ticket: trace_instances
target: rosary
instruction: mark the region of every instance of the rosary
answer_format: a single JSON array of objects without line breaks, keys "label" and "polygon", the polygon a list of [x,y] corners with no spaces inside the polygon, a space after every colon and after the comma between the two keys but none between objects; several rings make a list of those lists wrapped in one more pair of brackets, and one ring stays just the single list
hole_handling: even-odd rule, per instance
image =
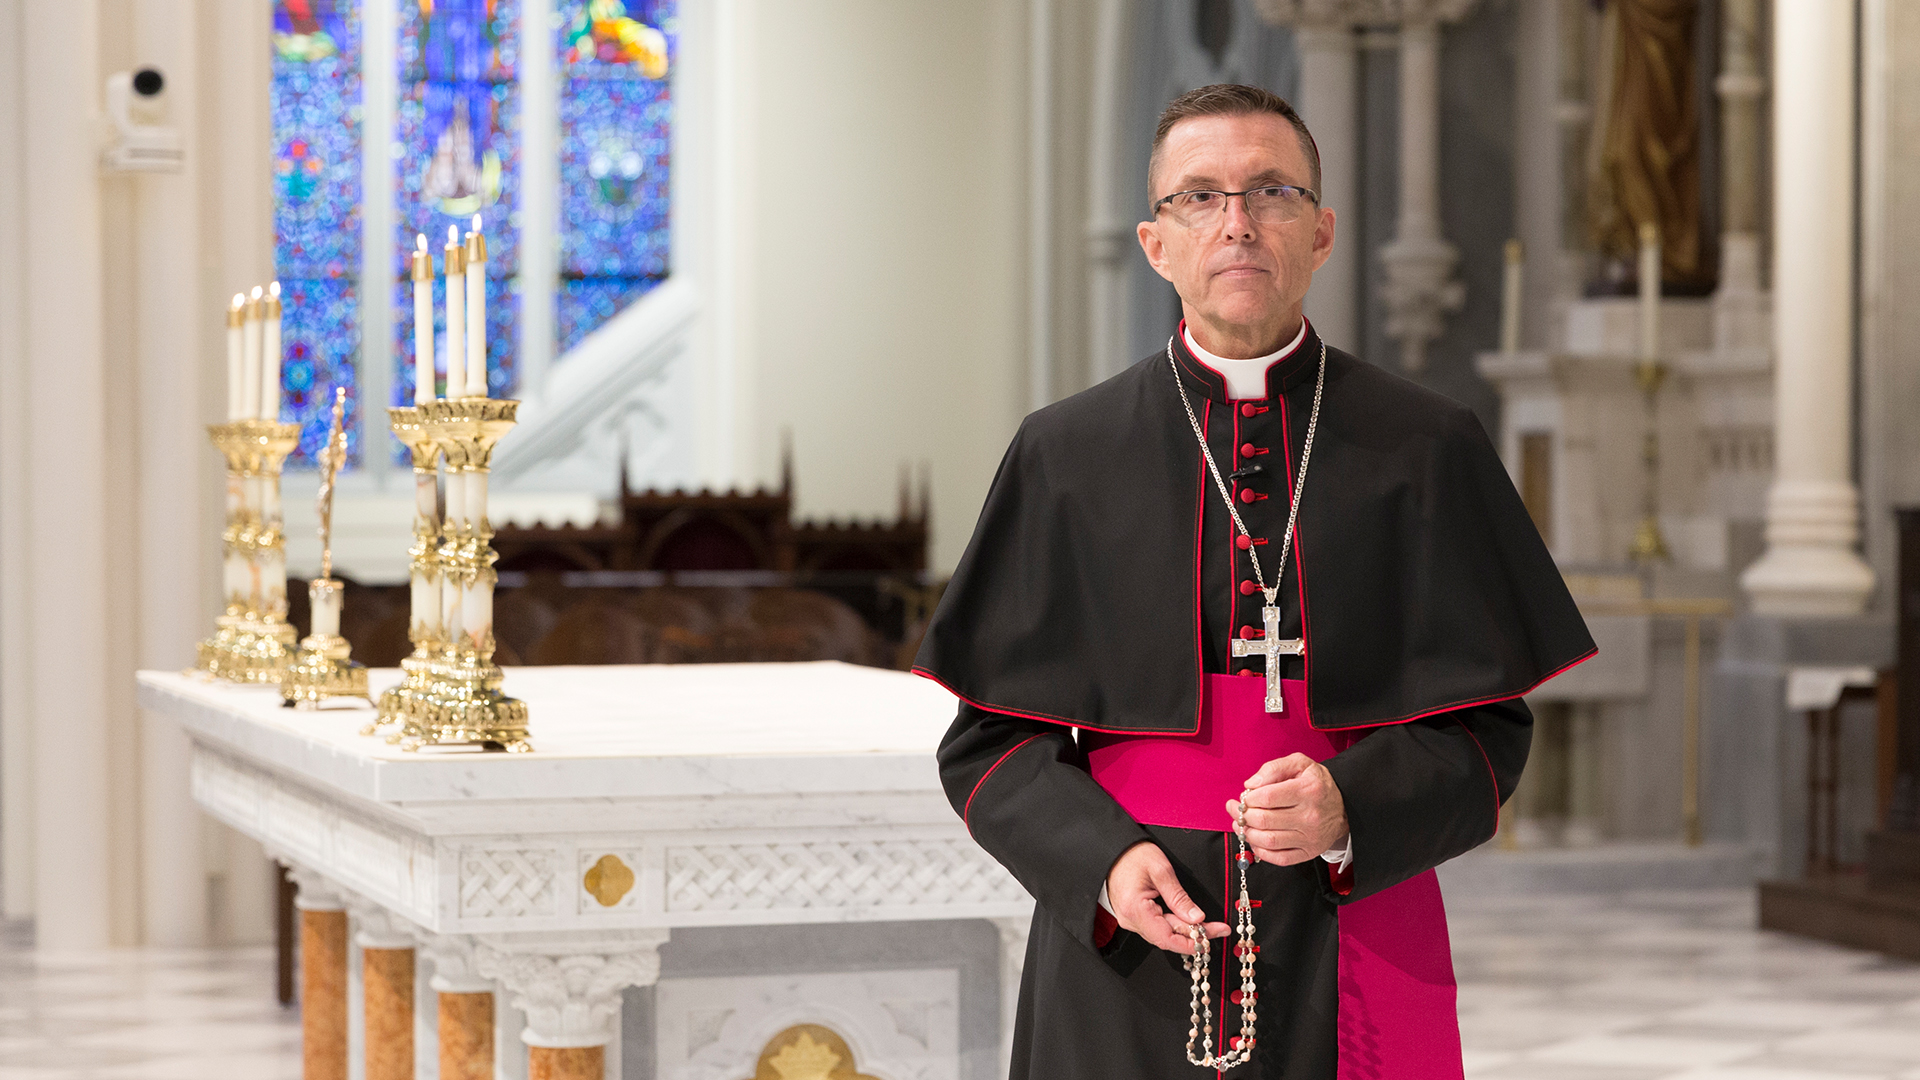
[{"label": "rosary", "polygon": [[[1186,1051],[1190,1064],[1224,1071],[1249,1061],[1254,1047],[1257,998],[1254,967],[1257,954],[1247,876],[1252,859],[1244,835],[1244,818],[1235,821],[1239,888],[1235,908],[1236,955],[1241,959],[1239,1000],[1242,1016],[1240,1035],[1217,1056],[1214,1051],[1209,982],[1210,946],[1200,925],[1188,928],[1193,951],[1184,963],[1192,978],[1191,1023]],[[1279,612],[1276,596],[1291,548],[1302,491],[1317,427],[1326,376],[1326,347],[1322,342],[1315,394],[1298,474],[1294,482],[1275,584],[1268,586],[1254,547],[1246,549],[1263,596],[1264,648],[1236,638],[1234,654],[1241,657],[1260,651],[1266,658],[1267,712],[1283,712],[1278,659],[1282,651],[1304,656],[1304,642],[1278,642]],[[1241,537],[1250,537],[1219,470],[1180,377],[1170,337],[1166,352],[1184,408],[1217,488]]]}]

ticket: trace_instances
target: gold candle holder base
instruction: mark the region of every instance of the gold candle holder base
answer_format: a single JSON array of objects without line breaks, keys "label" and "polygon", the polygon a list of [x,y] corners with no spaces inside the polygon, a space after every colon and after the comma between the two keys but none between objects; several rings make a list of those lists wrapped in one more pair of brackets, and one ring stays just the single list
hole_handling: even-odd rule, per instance
[{"label": "gold candle holder base", "polygon": [[301,641],[298,653],[286,667],[280,684],[284,701],[298,708],[316,708],[327,699],[342,698],[370,699],[366,666],[350,659],[350,645],[344,638],[337,636],[309,637]]},{"label": "gold candle holder base", "polygon": [[476,745],[516,753],[530,751],[527,704],[502,694],[503,671],[475,652],[464,652],[458,659],[434,665],[425,691],[409,697],[410,708],[398,731],[387,738],[407,751],[430,745]]},{"label": "gold candle holder base", "polygon": [[278,618],[270,620],[251,620],[242,627],[229,654],[230,673],[223,676],[231,681],[260,685],[279,685],[293,656],[298,635],[294,627]]},{"label": "gold candle holder base", "polygon": [[430,685],[432,657],[418,648],[414,654],[403,659],[400,664],[404,677],[401,683],[384,691],[377,702],[376,718],[360,731],[362,736],[391,735],[397,740],[410,717],[415,714],[416,703],[423,701]]}]

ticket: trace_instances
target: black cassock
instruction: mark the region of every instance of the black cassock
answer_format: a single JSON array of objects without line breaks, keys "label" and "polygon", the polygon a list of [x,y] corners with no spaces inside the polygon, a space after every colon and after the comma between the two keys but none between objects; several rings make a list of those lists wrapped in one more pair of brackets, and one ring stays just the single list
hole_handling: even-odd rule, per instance
[{"label": "black cassock", "polygon": [[[1143,1080],[1212,1074],[1186,1063],[1190,982],[1180,959],[1123,930],[1102,941],[1097,897],[1115,860],[1138,840],[1158,842],[1209,921],[1225,921],[1231,834],[1138,824],[1091,775],[1077,731],[1182,735],[1196,732],[1208,675],[1264,672],[1263,659],[1232,659],[1231,637],[1262,622],[1250,561],[1202,459],[1165,354],[1156,354],[1098,386],[1029,415],[1005,456],[972,538],[933,620],[915,667],[963,699],[938,755],[944,787],[973,836],[1037,898],[1014,1034],[1013,1080]],[[1326,763],[1341,790],[1351,827],[1354,861],[1336,884],[1323,860],[1282,868],[1256,862],[1249,874],[1256,910],[1260,1004],[1255,1058],[1230,1075],[1335,1080],[1337,1065],[1339,905],[1392,887],[1490,839],[1527,758],[1532,718],[1519,696],[1596,651],[1578,611],[1477,418],[1461,404],[1329,348],[1323,406],[1281,598],[1283,638],[1305,637],[1306,657],[1281,659],[1284,677],[1305,680],[1313,727],[1366,733]],[[1181,378],[1235,499],[1271,582],[1311,409],[1321,344],[1310,328],[1298,350],[1269,368],[1267,400],[1230,402],[1223,379],[1175,344]],[[1215,1040],[1238,1031],[1238,1011],[1215,1009]],[[1215,942],[1215,998],[1228,962]]]}]

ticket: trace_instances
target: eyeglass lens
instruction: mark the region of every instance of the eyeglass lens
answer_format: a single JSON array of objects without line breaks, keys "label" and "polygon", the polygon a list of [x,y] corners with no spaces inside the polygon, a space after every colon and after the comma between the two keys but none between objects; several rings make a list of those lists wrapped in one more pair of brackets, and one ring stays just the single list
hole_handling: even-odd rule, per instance
[{"label": "eyeglass lens", "polygon": [[[1310,201],[1303,190],[1289,186],[1274,186],[1247,191],[1243,196],[1248,215],[1256,221],[1267,224],[1283,224],[1299,219],[1304,213]],[[1227,193],[1215,191],[1191,191],[1178,194],[1165,204],[1176,223],[1189,227],[1216,221],[1225,210],[1230,197]]]}]

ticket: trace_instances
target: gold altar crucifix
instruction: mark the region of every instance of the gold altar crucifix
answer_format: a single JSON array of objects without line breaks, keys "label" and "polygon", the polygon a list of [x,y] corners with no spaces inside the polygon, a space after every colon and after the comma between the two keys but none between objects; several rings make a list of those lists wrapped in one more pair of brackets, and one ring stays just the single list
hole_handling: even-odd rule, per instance
[{"label": "gold altar crucifix", "polygon": [[1264,635],[1258,640],[1235,638],[1232,642],[1233,657],[1263,656],[1265,660],[1266,695],[1265,710],[1270,713],[1284,714],[1285,707],[1278,659],[1284,655],[1305,656],[1305,644],[1302,638],[1282,640],[1279,635],[1280,611],[1277,605],[1270,604],[1263,606]]}]

